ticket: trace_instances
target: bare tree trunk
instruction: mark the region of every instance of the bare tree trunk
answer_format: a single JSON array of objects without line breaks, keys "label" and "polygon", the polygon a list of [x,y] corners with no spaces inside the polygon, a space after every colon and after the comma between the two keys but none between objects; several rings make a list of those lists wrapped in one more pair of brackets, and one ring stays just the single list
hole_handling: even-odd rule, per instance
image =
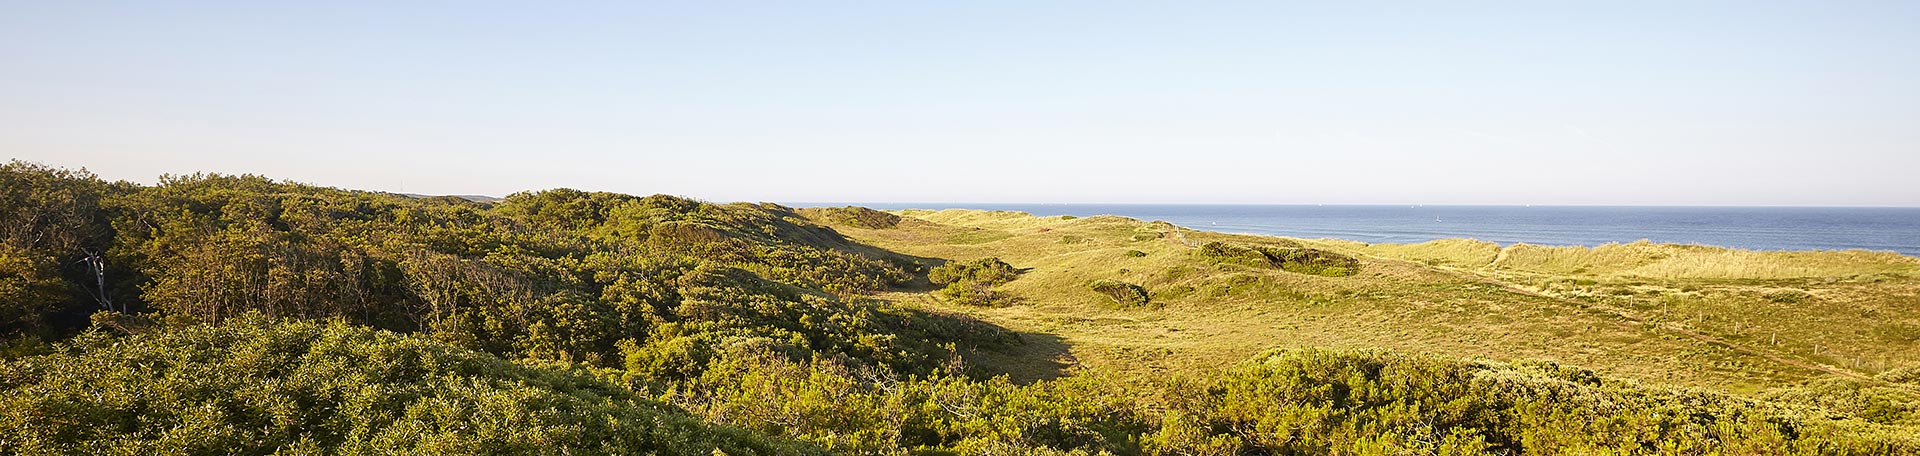
[{"label": "bare tree trunk", "polygon": [[95,251],[89,249],[84,251],[87,255],[79,261],[92,270],[96,280],[96,287],[88,291],[100,306],[105,310],[125,313],[123,309],[116,309],[107,290],[104,277],[106,264],[103,256]]}]

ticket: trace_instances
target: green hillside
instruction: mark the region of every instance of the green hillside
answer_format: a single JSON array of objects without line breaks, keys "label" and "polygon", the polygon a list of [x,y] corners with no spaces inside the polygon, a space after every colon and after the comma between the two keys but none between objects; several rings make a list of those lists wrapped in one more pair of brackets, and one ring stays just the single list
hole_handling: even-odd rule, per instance
[{"label": "green hillside", "polygon": [[[952,259],[999,258],[1024,271],[1018,279],[996,289],[1020,304],[988,307],[964,305],[922,294],[898,294],[896,300],[965,313],[1020,331],[1054,334],[1064,339],[1072,363],[1180,373],[1234,362],[1270,348],[1338,347],[1369,348],[1491,359],[1547,359],[1646,381],[1750,393],[1836,376],[1858,379],[1920,363],[1920,259],[1881,252],[1753,252],[1706,247],[1641,243],[1594,248],[1519,246],[1504,248],[1477,241],[1441,241],[1412,245],[1368,245],[1347,241],[1292,239],[1212,233],[1116,217],[1035,217],[1020,213],[950,210],[902,212],[902,222],[884,230],[841,224],[831,225],[857,239],[908,254]],[[1357,266],[1333,275],[1286,265],[1257,250],[1353,261]],[[1089,285],[1103,279],[1137,285],[1148,292],[1152,306],[1121,306]]]},{"label": "green hillside", "polygon": [[567,190],[522,192],[494,202],[344,190],[248,176],[168,176],[155,186],[102,181],[87,173],[14,162],[0,170],[0,454],[1100,454],[1133,455],[1324,454],[1910,454],[1920,451],[1919,263],[1913,258],[1866,252],[1765,253],[1643,243],[1580,250],[1449,241],[1402,246],[1217,234],[1116,217],[1044,218],[1005,212],[796,208]]}]

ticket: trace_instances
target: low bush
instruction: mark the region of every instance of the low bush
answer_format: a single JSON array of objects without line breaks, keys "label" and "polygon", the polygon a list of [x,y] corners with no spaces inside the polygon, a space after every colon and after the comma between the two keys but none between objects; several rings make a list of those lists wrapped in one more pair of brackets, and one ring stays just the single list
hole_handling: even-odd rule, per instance
[{"label": "low bush", "polygon": [[1100,280],[1092,282],[1088,287],[1092,290],[1108,297],[1117,305],[1121,307],[1141,307],[1150,303],[1150,297],[1146,289],[1139,285],[1111,280]]},{"label": "low bush", "polygon": [[1018,271],[1009,264],[996,257],[990,257],[966,262],[955,261],[933,268],[928,274],[929,282],[938,285],[945,285],[942,289],[936,291],[935,294],[954,302],[978,306],[994,306],[1011,304],[1013,300],[1011,296],[993,289],[993,287],[1012,281],[1018,277]]},{"label": "low bush", "polygon": [[990,257],[967,262],[951,262],[932,269],[928,275],[929,281],[937,285],[945,285],[963,281],[995,286],[1009,282],[1017,278],[1018,273],[1015,268],[996,257]]},{"label": "low bush", "polygon": [[994,289],[990,286],[980,282],[964,281],[959,281],[948,284],[939,290],[934,291],[936,295],[953,302],[975,306],[991,307],[1009,305],[1015,302],[1012,296]]},{"label": "low bush", "polygon": [[1196,253],[1203,258],[1214,263],[1234,264],[1251,267],[1280,269],[1292,272],[1333,277],[1349,276],[1358,272],[1360,266],[1359,261],[1352,257],[1318,249],[1297,247],[1242,246],[1215,241],[1202,245]]}]

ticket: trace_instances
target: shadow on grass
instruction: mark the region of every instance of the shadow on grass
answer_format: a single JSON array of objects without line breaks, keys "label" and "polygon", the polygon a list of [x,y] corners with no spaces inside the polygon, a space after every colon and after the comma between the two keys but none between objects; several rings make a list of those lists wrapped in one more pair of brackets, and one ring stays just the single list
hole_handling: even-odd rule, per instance
[{"label": "shadow on grass", "polygon": [[1014,384],[1027,385],[1040,381],[1052,380],[1063,376],[1076,362],[1071,353],[1071,347],[1060,337],[1054,334],[1022,332],[1014,335],[1020,340],[1020,344],[993,349],[978,350],[968,354],[967,360],[977,369],[976,373],[984,377],[1007,376]]}]

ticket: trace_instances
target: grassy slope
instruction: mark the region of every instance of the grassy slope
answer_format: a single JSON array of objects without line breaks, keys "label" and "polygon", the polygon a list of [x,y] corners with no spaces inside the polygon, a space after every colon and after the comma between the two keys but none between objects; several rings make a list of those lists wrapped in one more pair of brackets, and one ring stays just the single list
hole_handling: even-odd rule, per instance
[{"label": "grassy slope", "polygon": [[[1192,255],[1193,245],[1216,240],[1248,244],[1287,243],[1281,238],[1210,233],[1116,217],[1040,218],[1016,212],[908,211],[896,226],[879,228],[839,222],[816,211],[813,218],[861,241],[910,255],[963,260],[996,255],[1027,272],[1004,288],[1024,302],[995,309],[947,304],[924,293],[894,293],[893,300],[970,314],[1033,336],[1024,357],[1057,358],[1051,363],[1009,357],[1001,362],[1019,378],[1054,376],[1062,365],[1077,364],[1160,375],[1228,365],[1271,347],[1367,347],[1492,359],[1548,359],[1654,382],[1750,392],[1831,375],[1865,375],[1920,362],[1915,281],[1920,260],[1894,255],[1855,252],[1759,253],[1690,246],[1632,244],[1591,249],[1525,246],[1510,248],[1460,241],[1404,246],[1376,246],[1332,240],[1291,240],[1365,258],[1361,273],[1350,277],[1324,277],[1209,263]],[[1118,309],[1086,285],[1096,279],[1115,279],[1143,285],[1155,295],[1153,308]],[[1143,258],[1126,256],[1128,249],[1147,253]]]}]

